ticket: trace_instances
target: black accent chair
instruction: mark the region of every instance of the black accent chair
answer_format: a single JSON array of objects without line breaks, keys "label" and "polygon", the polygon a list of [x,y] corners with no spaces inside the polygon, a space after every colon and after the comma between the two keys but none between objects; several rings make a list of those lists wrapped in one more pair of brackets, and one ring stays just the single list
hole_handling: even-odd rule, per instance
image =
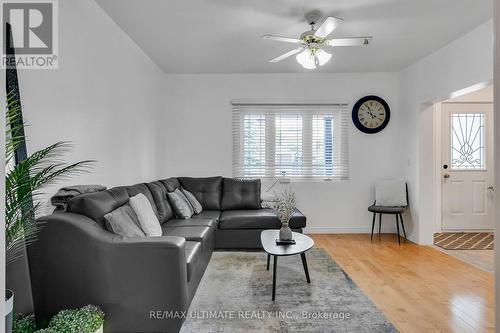
[{"label": "black accent chair", "polygon": [[406,199],[406,205],[391,206],[383,205],[378,205],[375,199],[374,204],[368,207],[368,211],[372,212],[373,214],[371,233],[371,240],[373,240],[373,236],[374,230],[375,225],[376,215],[379,214],[379,235],[381,234],[382,216],[384,214],[395,215],[396,221],[398,240],[399,245],[401,244],[400,239],[400,233],[399,222],[401,222],[401,226],[403,231],[404,238],[407,238],[402,214],[408,207],[408,193],[407,186],[405,183]]}]

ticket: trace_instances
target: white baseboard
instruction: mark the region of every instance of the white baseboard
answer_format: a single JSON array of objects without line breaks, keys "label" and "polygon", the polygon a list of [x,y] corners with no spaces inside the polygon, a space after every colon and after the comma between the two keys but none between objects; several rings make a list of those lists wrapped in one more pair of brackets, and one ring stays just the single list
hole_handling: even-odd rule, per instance
[{"label": "white baseboard", "polygon": [[[327,234],[329,233],[333,234],[352,233],[371,233],[371,226],[369,227],[307,227],[303,230],[305,234],[316,234],[323,233]],[[391,228],[387,226],[385,228],[383,225],[382,231],[385,233],[396,233],[396,229]],[[376,227],[374,232],[378,232],[378,227]]]}]

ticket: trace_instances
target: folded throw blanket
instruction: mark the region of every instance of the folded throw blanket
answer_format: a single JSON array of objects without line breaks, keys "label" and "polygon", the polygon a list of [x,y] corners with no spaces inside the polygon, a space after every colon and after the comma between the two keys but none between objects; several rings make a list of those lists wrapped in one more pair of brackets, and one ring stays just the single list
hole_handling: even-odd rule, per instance
[{"label": "folded throw blanket", "polygon": [[102,185],[75,185],[61,188],[51,199],[51,204],[55,206],[57,211],[65,211],[67,207],[68,202],[73,198],[81,194],[97,192],[106,190],[106,187]]}]

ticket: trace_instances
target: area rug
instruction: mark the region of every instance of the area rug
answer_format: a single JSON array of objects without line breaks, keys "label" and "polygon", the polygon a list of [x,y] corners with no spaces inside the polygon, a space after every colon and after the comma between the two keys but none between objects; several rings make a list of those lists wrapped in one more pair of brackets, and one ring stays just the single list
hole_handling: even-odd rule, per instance
[{"label": "area rug", "polygon": [[327,253],[320,249],[312,249],[306,253],[311,281],[307,284],[300,256],[282,257],[278,258],[276,300],[271,301],[272,281],[272,259],[270,271],[266,271],[266,254],[262,252],[215,252],[201,281],[188,313],[181,332],[225,332],[229,333],[268,332],[354,332],[358,333],[397,332],[397,330],[349,277],[331,258]]},{"label": "area rug", "polygon": [[486,232],[481,233],[469,232],[459,232],[455,233],[434,233],[434,243],[435,245],[447,250],[494,250],[494,234]]}]

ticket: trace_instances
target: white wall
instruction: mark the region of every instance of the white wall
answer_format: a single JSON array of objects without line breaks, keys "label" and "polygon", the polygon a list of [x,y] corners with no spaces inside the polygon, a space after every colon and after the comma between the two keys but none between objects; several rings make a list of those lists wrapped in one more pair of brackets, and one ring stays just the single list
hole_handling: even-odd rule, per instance
[{"label": "white wall", "polygon": [[[232,176],[231,100],[240,99],[259,101],[266,100],[347,101],[352,105],[359,98],[369,94],[381,95],[391,107],[391,120],[387,128],[379,134],[369,135],[361,133],[350,123],[350,180],[338,183],[312,182],[293,183],[293,188],[297,195],[299,207],[308,218],[308,231],[341,232],[367,232],[371,226],[371,216],[366,209],[373,201],[373,185],[375,180],[403,176],[400,129],[405,120],[400,112],[398,97],[398,75],[394,73],[365,73],[361,74],[242,74],[220,75],[166,75],[164,90],[166,110],[164,116],[166,154],[162,155],[166,159],[160,164],[165,165],[166,174],[175,176],[188,175],[198,176],[211,175]],[[390,223],[385,223],[386,231],[394,230],[395,222],[391,219]],[[408,231],[413,228],[408,223]]]},{"label": "white wall", "polygon": [[[93,0],[59,1],[59,52],[60,66],[58,70],[25,70],[19,72],[21,97],[25,119],[31,126],[27,128],[28,147],[29,153],[60,140],[74,142],[74,152],[67,157],[70,161],[93,159],[98,161],[91,173],[74,178],[66,183],[99,183],[107,185],[129,184],[155,178],[159,164],[156,159],[159,145],[155,135],[159,132],[158,113],[162,108],[161,88],[163,73]],[[58,187],[66,184],[61,182]]]},{"label": "white wall", "polygon": [[480,83],[493,81],[493,23],[489,21],[404,70],[400,74],[400,109],[407,120],[401,128],[401,136],[407,139],[404,148],[404,157],[406,161],[406,176],[409,182],[410,197],[418,199],[412,201],[411,213],[414,224],[417,228],[412,232],[412,238],[421,243],[432,244],[432,235],[436,224],[434,220],[435,204],[433,181],[430,177],[433,173],[434,162],[432,142],[433,126],[432,108],[428,108],[430,103],[446,99],[454,92]]}]

